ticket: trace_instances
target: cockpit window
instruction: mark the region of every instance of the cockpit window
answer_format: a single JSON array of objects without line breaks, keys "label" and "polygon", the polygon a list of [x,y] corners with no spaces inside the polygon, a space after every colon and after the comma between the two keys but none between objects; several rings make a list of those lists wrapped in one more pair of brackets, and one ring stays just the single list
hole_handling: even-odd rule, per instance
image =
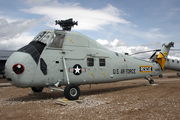
[{"label": "cockpit window", "polygon": [[39,41],[46,44],[49,37],[50,37],[51,33],[50,31],[44,31],[42,32],[36,36],[33,40],[34,41]]},{"label": "cockpit window", "polygon": [[49,39],[51,32],[49,32],[45,35],[44,35],[40,41],[40,42],[45,43],[47,43],[48,38]]},{"label": "cockpit window", "polygon": [[46,33],[46,31],[39,33],[33,40],[33,41],[37,41],[41,39]]},{"label": "cockpit window", "polygon": [[59,34],[55,33],[50,42],[48,46],[49,47],[62,48],[63,46],[64,39],[65,35],[63,34]]}]

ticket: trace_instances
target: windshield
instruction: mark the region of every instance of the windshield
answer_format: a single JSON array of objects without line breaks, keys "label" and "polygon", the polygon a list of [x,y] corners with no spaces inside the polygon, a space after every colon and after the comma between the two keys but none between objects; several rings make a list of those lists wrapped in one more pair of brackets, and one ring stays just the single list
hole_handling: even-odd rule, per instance
[{"label": "windshield", "polygon": [[65,34],[61,34],[55,33],[52,38],[48,46],[48,47],[61,48],[63,47],[63,45]]},{"label": "windshield", "polygon": [[40,33],[32,40],[35,41],[39,41],[46,44],[49,37],[50,37],[51,33],[50,31],[44,31]]}]

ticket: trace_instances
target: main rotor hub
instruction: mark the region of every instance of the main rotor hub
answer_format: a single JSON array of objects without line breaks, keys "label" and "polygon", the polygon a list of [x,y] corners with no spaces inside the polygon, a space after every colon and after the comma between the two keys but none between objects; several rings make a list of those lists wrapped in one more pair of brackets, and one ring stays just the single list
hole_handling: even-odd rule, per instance
[{"label": "main rotor hub", "polygon": [[76,21],[73,21],[73,18],[69,18],[71,19],[63,20],[57,20],[55,21],[55,25],[59,24],[60,26],[60,28],[61,26],[63,30],[66,31],[71,31],[71,27],[75,26],[73,25],[78,25],[78,21],[74,22]]}]

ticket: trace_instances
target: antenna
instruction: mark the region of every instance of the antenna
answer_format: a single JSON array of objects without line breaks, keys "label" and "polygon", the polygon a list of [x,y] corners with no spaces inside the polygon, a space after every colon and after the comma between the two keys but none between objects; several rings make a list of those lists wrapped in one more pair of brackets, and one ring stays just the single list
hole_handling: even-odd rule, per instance
[{"label": "antenna", "polygon": [[57,20],[55,21],[55,25],[59,24],[60,26],[61,28],[62,26],[63,31],[71,31],[71,27],[74,27],[74,25],[78,25],[78,21],[74,22],[76,21],[73,21],[73,18],[69,18],[71,19],[63,20]]}]

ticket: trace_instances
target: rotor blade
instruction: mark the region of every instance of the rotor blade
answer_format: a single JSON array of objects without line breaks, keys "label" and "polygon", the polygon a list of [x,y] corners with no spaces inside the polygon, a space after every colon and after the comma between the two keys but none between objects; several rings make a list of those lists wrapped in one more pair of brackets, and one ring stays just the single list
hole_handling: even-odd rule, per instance
[{"label": "rotor blade", "polygon": [[149,59],[151,59],[155,56],[153,55],[156,55],[156,52],[154,52]]},{"label": "rotor blade", "polygon": [[162,50],[160,49],[156,49],[154,50],[144,51],[136,53],[130,54],[132,55],[144,53],[149,52],[155,51],[156,52]]},{"label": "rotor blade", "polygon": [[180,51],[180,49],[170,49],[170,51]]}]

